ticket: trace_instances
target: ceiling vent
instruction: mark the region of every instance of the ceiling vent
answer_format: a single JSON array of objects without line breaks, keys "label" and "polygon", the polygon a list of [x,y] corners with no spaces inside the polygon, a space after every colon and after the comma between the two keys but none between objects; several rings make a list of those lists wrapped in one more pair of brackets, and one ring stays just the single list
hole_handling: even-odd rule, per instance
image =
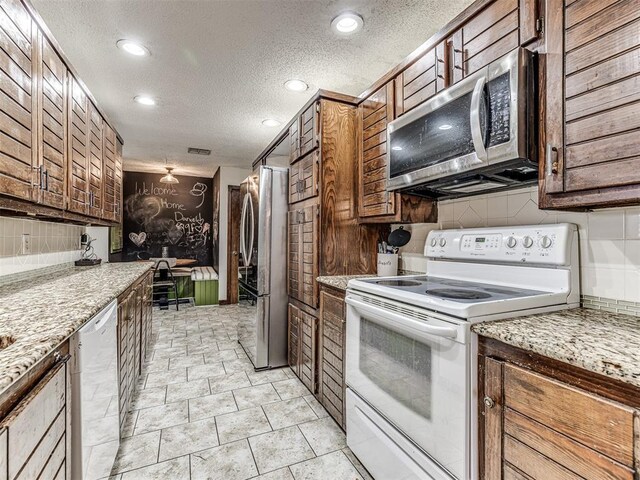
[{"label": "ceiling vent", "polygon": [[188,149],[188,153],[191,154],[200,155],[204,155],[206,156],[211,154],[211,150],[210,149],[206,149],[190,147]]}]

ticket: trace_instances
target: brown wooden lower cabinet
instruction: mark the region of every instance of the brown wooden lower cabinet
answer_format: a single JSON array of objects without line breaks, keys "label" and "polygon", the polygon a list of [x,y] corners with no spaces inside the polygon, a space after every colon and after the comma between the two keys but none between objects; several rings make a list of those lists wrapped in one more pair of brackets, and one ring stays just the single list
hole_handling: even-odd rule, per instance
[{"label": "brown wooden lower cabinet", "polygon": [[70,415],[68,393],[67,366],[65,360],[57,362],[7,416],[0,424],[0,442],[2,449],[0,456],[0,479],[71,479],[70,470],[68,442],[70,432],[68,419]]},{"label": "brown wooden lower cabinet", "polygon": [[344,292],[322,285],[320,293],[320,302],[319,317],[307,312],[304,307],[290,303],[288,309],[288,355],[290,367],[307,388],[312,392],[340,427],[345,428],[345,399],[344,364],[345,342],[345,313]]},{"label": "brown wooden lower cabinet", "polygon": [[288,351],[289,365],[301,381],[311,392],[315,394],[317,390],[317,363],[316,359],[317,353],[317,329],[318,321],[317,317],[292,304],[289,304],[288,311]]},{"label": "brown wooden lower cabinet", "polygon": [[151,290],[152,274],[149,272],[118,297],[118,360],[119,382],[119,408],[121,433],[131,405],[146,356],[151,338],[151,317],[152,313]]},{"label": "brown wooden lower cabinet", "polygon": [[344,429],[346,425],[345,410],[345,331],[346,325],[345,292],[322,286],[320,294],[319,348],[318,359],[319,390],[318,394],[320,402],[339,425]]},{"label": "brown wooden lower cabinet", "polygon": [[481,336],[479,364],[479,418],[480,478],[485,480],[518,479],[542,480],[553,479],[582,479],[605,480],[637,479],[640,472],[638,462],[640,451],[640,423],[637,410],[640,399],[640,391],[628,385],[618,389],[610,379],[586,372],[569,365],[563,366],[554,361],[493,341],[486,342]]}]

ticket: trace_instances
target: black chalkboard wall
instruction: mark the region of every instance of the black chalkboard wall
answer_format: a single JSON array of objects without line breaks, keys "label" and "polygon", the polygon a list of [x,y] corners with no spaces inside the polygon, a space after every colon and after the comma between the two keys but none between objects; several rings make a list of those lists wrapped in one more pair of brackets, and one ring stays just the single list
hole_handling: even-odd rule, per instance
[{"label": "black chalkboard wall", "polygon": [[151,173],[124,172],[123,185],[124,210],[123,227],[123,245],[122,260],[133,261],[145,256],[160,257],[164,246],[169,247],[169,257],[197,260],[197,265],[212,265],[212,237],[211,226],[213,219],[213,206],[212,179],[186,176],[176,176],[180,184],[166,184],[158,182],[163,174]]}]

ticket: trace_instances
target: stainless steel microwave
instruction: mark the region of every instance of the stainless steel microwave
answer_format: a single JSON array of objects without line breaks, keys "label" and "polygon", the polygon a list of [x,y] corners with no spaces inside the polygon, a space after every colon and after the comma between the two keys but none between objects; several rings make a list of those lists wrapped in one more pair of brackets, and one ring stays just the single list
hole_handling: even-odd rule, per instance
[{"label": "stainless steel microwave", "polygon": [[518,48],[438,94],[408,113],[390,123],[387,128],[387,189],[404,191],[418,195],[437,198],[449,198],[512,188],[537,181],[537,163],[535,148],[537,136],[535,90],[535,60],[531,53],[522,48]]}]

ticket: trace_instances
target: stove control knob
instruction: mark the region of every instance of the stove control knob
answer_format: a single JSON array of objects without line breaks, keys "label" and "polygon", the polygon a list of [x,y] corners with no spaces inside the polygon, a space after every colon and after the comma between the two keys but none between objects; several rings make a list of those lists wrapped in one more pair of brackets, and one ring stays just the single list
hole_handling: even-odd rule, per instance
[{"label": "stove control knob", "polygon": [[445,247],[446,243],[447,243],[445,238],[440,238],[440,239],[439,243],[441,247]]},{"label": "stove control knob", "polygon": [[523,246],[528,249],[532,247],[534,242],[532,238],[529,236],[525,236],[523,239]]},{"label": "stove control knob", "polygon": [[432,239],[430,243],[430,244],[432,247],[436,247],[437,245],[437,240],[436,238],[432,238]]},{"label": "stove control knob", "polygon": [[540,239],[540,243],[541,247],[546,249],[551,247],[553,242],[551,238],[545,235]]},{"label": "stove control knob", "polygon": [[515,248],[517,245],[517,240],[515,237],[511,236],[509,237],[508,237],[506,242],[506,246],[511,249]]}]

